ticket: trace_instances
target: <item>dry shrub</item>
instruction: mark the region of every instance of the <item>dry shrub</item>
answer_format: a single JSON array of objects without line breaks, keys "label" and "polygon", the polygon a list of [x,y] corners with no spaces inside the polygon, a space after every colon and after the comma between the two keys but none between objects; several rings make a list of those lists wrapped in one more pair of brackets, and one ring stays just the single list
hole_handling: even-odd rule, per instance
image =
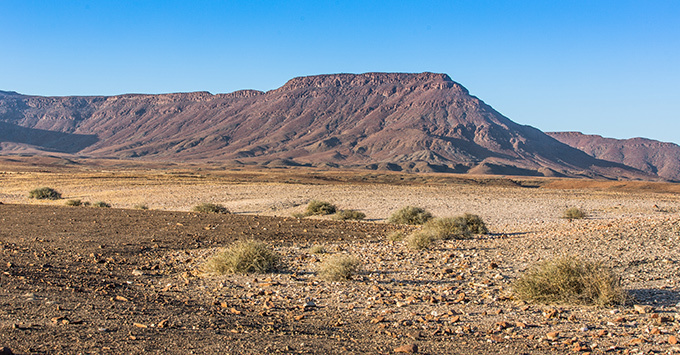
[{"label": "dry shrub", "polygon": [[207,271],[218,274],[235,273],[264,273],[276,270],[280,259],[279,255],[265,244],[260,242],[252,241],[241,241],[234,244],[218,253],[209,260],[206,266]]},{"label": "dry shrub", "polygon": [[420,250],[428,248],[432,242],[435,238],[432,234],[424,231],[416,231],[416,232],[409,234],[405,239],[407,247],[412,250]]},{"label": "dry shrub", "polygon": [[308,204],[305,215],[307,216],[316,215],[328,215],[336,213],[338,207],[328,202],[316,200],[311,200]]},{"label": "dry shrub", "polygon": [[571,220],[576,219],[582,219],[586,217],[586,213],[581,209],[574,207],[572,207],[565,210],[563,217],[564,218]]},{"label": "dry shrub", "polygon": [[84,205],[83,204],[83,202],[79,199],[70,199],[72,200],[67,200],[65,204],[68,206],[72,206],[76,207]]},{"label": "dry shrub", "polygon": [[134,209],[147,210],[150,208],[147,205],[143,204],[137,204],[133,206]]},{"label": "dry shrub", "polygon": [[359,271],[360,263],[356,257],[344,254],[337,254],[329,257],[320,267],[319,274],[325,279],[331,281],[341,281],[348,280]]},{"label": "dry shrub", "polygon": [[230,212],[228,209],[223,206],[219,204],[207,203],[202,203],[193,207],[192,210],[196,212],[207,213],[225,214],[229,214]]},{"label": "dry shrub", "polygon": [[367,216],[362,212],[354,210],[339,210],[333,217],[334,219],[339,220],[362,220]]},{"label": "dry shrub", "polygon": [[393,241],[403,241],[406,236],[406,234],[402,231],[393,231],[387,236],[388,240]]},{"label": "dry shrub", "polygon": [[488,230],[485,224],[481,218],[477,215],[466,213],[463,216],[469,229],[471,233],[476,234],[488,234]]},{"label": "dry shrub", "polygon": [[434,239],[442,239],[446,240],[453,239],[469,239],[471,236],[471,232],[464,217],[449,217],[447,218],[436,218],[429,221],[423,226],[423,233],[429,234]]},{"label": "dry shrub", "polygon": [[312,254],[324,254],[327,252],[324,246],[320,245],[312,245],[314,246],[310,247],[309,252]]},{"label": "dry shrub", "polygon": [[567,256],[548,260],[538,264],[515,281],[513,286],[516,294],[522,299],[528,301],[547,304],[551,303],[606,306],[625,303],[628,294],[622,289],[619,277],[600,263],[584,261],[572,256]]},{"label": "dry shrub", "polygon": [[388,221],[391,223],[401,224],[416,225],[420,225],[425,223],[429,220],[433,218],[432,214],[424,209],[419,207],[407,206],[395,212],[389,217]]},{"label": "dry shrub", "polygon": [[93,207],[105,208],[109,208],[112,206],[108,203],[103,201],[99,201],[92,204]]},{"label": "dry shrub", "polygon": [[40,199],[57,200],[62,198],[61,194],[52,188],[48,187],[42,187],[30,191],[29,194],[29,198]]}]

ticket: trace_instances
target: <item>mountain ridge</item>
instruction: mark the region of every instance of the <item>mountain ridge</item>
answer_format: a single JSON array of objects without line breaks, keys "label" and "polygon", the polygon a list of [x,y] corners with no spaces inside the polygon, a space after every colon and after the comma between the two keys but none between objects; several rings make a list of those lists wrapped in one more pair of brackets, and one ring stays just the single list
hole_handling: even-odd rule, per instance
[{"label": "mountain ridge", "polygon": [[[558,141],[535,128],[516,123],[496,111],[446,74],[428,73],[403,73],[330,74],[293,78],[279,88],[270,91],[242,90],[225,94],[202,92],[159,94],[128,94],[113,96],[42,97],[16,94],[0,96],[0,122],[30,130],[25,135],[37,130],[71,134],[90,144],[74,153],[72,147],[69,153],[94,157],[176,160],[194,160],[268,165],[310,165],[360,167],[392,170],[453,172],[642,179],[655,179],[654,175],[615,162],[600,160]],[[0,152],[10,152],[34,140],[0,136]],[[45,142],[42,150],[58,152],[58,143]]]}]

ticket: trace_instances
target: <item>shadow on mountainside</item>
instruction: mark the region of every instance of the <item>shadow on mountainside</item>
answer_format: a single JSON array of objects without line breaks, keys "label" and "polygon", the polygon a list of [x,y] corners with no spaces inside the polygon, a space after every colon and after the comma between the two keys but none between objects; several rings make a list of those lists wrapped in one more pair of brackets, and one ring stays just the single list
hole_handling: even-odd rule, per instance
[{"label": "shadow on mountainside", "polygon": [[0,122],[0,142],[9,142],[36,146],[47,151],[66,153],[76,153],[94,144],[100,139],[95,135],[88,135],[68,133],[29,128],[5,122]]}]

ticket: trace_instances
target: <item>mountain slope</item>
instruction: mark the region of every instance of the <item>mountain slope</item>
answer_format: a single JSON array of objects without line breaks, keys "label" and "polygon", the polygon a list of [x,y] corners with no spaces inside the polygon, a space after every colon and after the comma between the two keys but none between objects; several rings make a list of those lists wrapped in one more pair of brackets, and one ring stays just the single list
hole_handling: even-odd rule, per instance
[{"label": "mountain slope", "polygon": [[[554,139],[532,127],[520,125],[501,115],[444,74],[367,73],[326,75],[294,78],[280,88],[269,92],[245,91],[215,95],[205,92],[152,95],[124,95],[109,97],[38,97],[0,91],[0,121],[25,135],[47,131],[67,135],[40,140],[2,136],[5,151],[32,144],[34,149],[71,153],[96,157],[140,158],[146,159],[230,161],[276,165],[300,164],[354,166],[415,171],[446,171],[501,174],[643,178],[653,177],[621,164],[599,160]],[[74,142],[68,147],[59,145],[64,141]]]},{"label": "mountain slope", "polygon": [[547,134],[558,140],[575,148],[583,151],[599,159],[615,162],[627,165],[646,172],[657,175],[671,181],[680,181],[680,145],[642,138],[635,138],[623,140],[603,137],[598,135],[586,135],[579,132],[549,132]]}]

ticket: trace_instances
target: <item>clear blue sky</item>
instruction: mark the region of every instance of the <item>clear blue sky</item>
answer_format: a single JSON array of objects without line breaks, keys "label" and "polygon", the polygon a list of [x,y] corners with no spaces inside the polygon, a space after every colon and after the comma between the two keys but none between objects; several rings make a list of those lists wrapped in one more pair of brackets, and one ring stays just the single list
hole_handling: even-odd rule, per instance
[{"label": "clear blue sky", "polygon": [[644,137],[680,143],[680,0],[648,0],[488,1],[483,0],[455,1],[188,1],[162,0],[62,1],[0,0],[0,89],[47,96],[204,91],[221,93],[244,89],[270,90],[281,86],[290,78],[315,74],[379,72],[444,72],[510,119],[545,130],[575,130],[617,138]]}]

